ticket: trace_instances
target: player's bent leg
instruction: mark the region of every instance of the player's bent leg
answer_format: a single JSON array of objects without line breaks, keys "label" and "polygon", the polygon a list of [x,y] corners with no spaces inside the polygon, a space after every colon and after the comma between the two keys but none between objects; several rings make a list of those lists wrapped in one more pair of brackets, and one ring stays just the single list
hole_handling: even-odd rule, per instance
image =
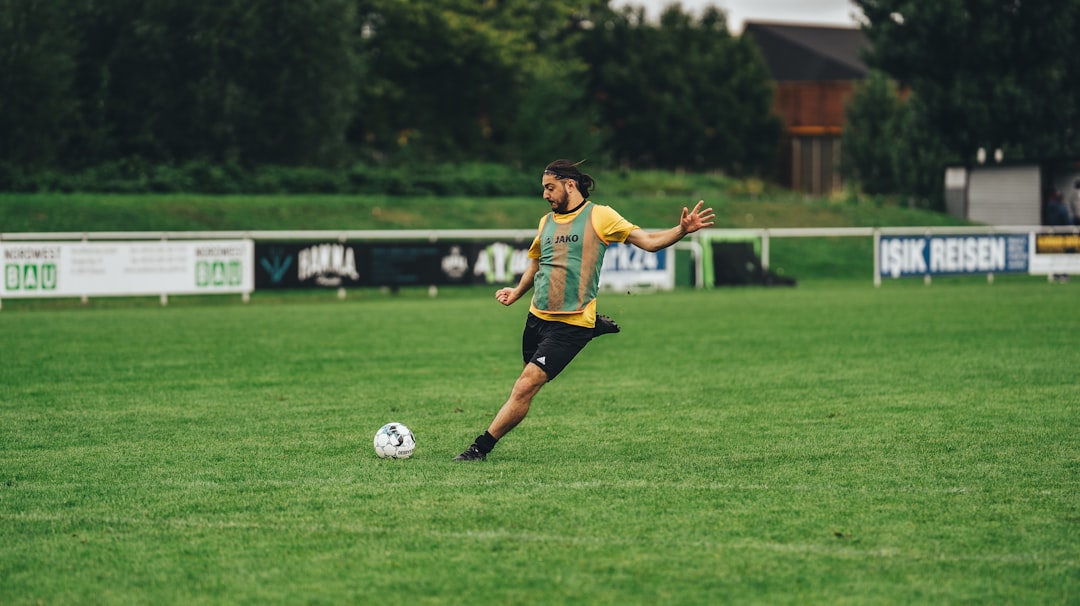
[{"label": "player's bent leg", "polygon": [[527,415],[532,399],[549,379],[544,370],[534,364],[528,363],[515,383],[510,396],[500,409],[487,432],[479,437],[462,453],[452,460],[456,461],[483,461],[499,439],[519,424]]},{"label": "player's bent leg", "polygon": [[520,423],[525,418],[531,405],[531,401],[548,380],[546,372],[537,365],[529,363],[524,368],[516,382],[508,399],[501,408],[489,427],[488,432],[497,439],[501,438]]}]

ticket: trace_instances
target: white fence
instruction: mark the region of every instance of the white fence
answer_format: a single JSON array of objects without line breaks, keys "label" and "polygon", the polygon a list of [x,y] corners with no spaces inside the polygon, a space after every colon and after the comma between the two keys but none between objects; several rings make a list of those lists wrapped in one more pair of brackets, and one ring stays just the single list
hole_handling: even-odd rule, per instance
[{"label": "white fence", "polygon": [[[1080,227],[1028,226],[963,226],[863,228],[775,228],[724,230],[707,230],[708,236],[757,237],[761,239],[761,258],[763,270],[768,271],[770,264],[770,238],[827,237],[871,237],[874,242],[873,282],[880,287],[883,277],[921,276],[928,282],[933,275],[984,274],[991,280],[994,273],[1025,273],[1041,275],[1080,273]],[[1050,242],[1055,237],[1069,239],[1063,244]],[[890,245],[885,247],[883,256],[883,240]]]},{"label": "white fence", "polygon": [[[0,250],[4,250],[4,279],[0,297],[68,296],[160,294],[164,305],[169,294],[214,293],[240,293],[247,299],[254,286],[255,263],[251,252],[253,241],[302,241],[372,242],[507,241],[526,246],[536,236],[533,229],[514,230],[307,230],[189,231],[0,233]],[[770,243],[773,238],[821,238],[854,237],[872,238],[874,243],[873,283],[879,287],[883,278],[965,274],[1026,273],[1037,274],[1080,273],[1080,228],[1033,226],[977,226],[969,227],[810,228],[712,229],[695,234],[676,246],[692,252],[697,287],[703,286],[704,240],[760,238],[761,266],[767,272],[770,266]],[[76,277],[64,279],[68,287],[50,292],[16,287],[58,279],[59,267],[47,257],[77,254]],[[160,280],[161,273],[173,273],[172,279]],[[70,260],[63,271],[72,271]]]}]

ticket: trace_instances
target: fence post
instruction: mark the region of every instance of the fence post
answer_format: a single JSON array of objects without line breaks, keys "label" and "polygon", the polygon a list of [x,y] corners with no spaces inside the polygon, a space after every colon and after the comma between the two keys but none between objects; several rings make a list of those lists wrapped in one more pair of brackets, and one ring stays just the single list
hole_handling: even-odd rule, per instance
[{"label": "fence post", "polygon": [[768,227],[762,230],[761,229],[762,247],[761,260],[763,272],[768,272],[770,265],[770,239]]},{"label": "fence post", "polygon": [[881,262],[880,255],[880,240],[881,234],[880,229],[874,227],[873,234],[873,273],[874,271],[873,281],[875,288],[879,288],[881,286],[880,267]]}]

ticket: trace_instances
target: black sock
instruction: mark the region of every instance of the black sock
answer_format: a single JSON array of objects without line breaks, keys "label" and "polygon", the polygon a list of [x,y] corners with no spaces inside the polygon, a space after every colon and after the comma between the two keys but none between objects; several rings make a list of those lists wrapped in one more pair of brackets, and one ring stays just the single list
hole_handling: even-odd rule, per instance
[{"label": "black sock", "polygon": [[486,432],[475,440],[474,445],[479,451],[485,454],[489,453],[495,446],[498,439],[493,436],[488,432]]}]

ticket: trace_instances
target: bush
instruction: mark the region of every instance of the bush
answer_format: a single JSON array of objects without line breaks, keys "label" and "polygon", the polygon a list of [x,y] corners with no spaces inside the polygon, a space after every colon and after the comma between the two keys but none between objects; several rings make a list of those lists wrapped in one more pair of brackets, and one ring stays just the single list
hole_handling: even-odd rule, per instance
[{"label": "bush", "polygon": [[[29,172],[10,165],[0,165],[0,191],[19,192],[118,193],[275,194],[306,194],[510,197],[540,195],[540,166],[523,168],[493,163],[423,164],[396,166],[376,164],[356,164],[344,169],[270,165],[247,167],[234,163],[222,164],[199,160],[178,164],[149,164],[137,158],[99,165],[75,172],[63,172],[47,169]],[[703,180],[721,187],[732,182],[728,177],[669,173],[665,171],[604,172],[600,166],[586,170],[597,177],[603,195],[650,195],[658,193],[691,195]]]},{"label": "bush", "polygon": [[267,166],[255,170],[249,179],[250,185],[244,189],[251,193],[270,193],[279,194],[302,193],[347,193],[349,188],[348,179],[339,171],[334,171],[318,168],[306,167]]}]

